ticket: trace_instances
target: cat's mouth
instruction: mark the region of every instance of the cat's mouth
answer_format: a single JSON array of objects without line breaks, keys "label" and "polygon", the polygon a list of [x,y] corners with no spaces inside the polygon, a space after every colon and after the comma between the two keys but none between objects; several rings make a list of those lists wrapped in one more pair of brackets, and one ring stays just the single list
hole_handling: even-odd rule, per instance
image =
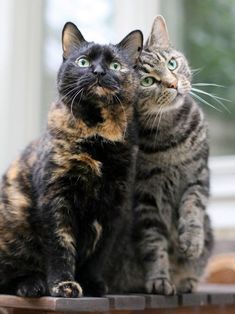
[{"label": "cat's mouth", "polygon": [[94,87],[94,93],[99,96],[102,97],[112,95],[116,94],[115,93],[115,91],[107,87],[104,87],[100,85],[98,85]]},{"label": "cat's mouth", "polygon": [[115,86],[109,84],[109,82],[105,82],[101,79],[99,77],[93,85],[92,88],[92,92],[96,95],[100,97],[104,97],[111,96],[115,95],[115,93],[117,89]]}]

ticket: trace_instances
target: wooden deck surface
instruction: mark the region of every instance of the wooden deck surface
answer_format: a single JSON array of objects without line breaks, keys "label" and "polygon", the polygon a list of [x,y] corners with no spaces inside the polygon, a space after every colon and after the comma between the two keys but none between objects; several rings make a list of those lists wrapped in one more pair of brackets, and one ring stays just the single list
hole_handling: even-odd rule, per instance
[{"label": "wooden deck surface", "polygon": [[156,314],[161,313],[165,314],[207,313],[218,313],[235,314],[235,285],[204,285],[199,287],[198,292],[191,294],[187,294],[179,296],[143,295],[110,295],[100,298],[87,298],[89,297],[67,299],[63,298],[43,297],[39,298],[23,298],[15,296],[4,295],[0,295],[0,314],[16,314],[29,313],[27,314],[38,313],[83,313],[87,312],[110,313],[114,312],[128,314],[136,312],[150,314]]}]

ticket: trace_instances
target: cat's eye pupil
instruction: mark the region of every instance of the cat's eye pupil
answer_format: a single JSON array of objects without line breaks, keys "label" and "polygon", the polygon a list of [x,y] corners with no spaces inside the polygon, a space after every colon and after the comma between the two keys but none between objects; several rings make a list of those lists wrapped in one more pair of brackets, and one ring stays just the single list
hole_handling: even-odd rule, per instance
[{"label": "cat's eye pupil", "polygon": [[148,77],[144,78],[141,82],[141,85],[145,87],[148,87],[154,84],[155,80],[153,77]]},{"label": "cat's eye pupil", "polygon": [[168,69],[172,71],[176,69],[178,65],[177,61],[173,58],[170,60],[169,59],[168,65],[167,63]]},{"label": "cat's eye pupil", "polygon": [[88,67],[90,66],[90,62],[87,58],[83,57],[76,59],[75,63],[80,67]]},{"label": "cat's eye pupil", "polygon": [[121,69],[121,64],[118,62],[111,62],[110,67],[111,70],[120,71]]}]

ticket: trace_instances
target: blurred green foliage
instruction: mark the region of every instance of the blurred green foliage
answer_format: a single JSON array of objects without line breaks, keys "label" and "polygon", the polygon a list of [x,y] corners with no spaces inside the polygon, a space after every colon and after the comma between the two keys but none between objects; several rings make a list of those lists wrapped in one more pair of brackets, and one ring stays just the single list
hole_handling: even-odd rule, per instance
[{"label": "blurred green foliage", "polygon": [[[220,113],[202,104],[203,109],[207,112],[210,129],[212,148],[213,154],[235,154],[235,0],[183,0],[183,5],[185,18],[184,31],[184,50],[190,62],[192,69],[200,68],[199,73],[195,73],[193,80],[194,83],[198,82],[215,83],[225,86],[225,88],[213,87],[200,87],[200,88],[224,98],[231,100],[231,102],[223,102],[231,112],[229,114],[224,110]],[[211,100],[212,104],[219,106],[215,101]],[[203,96],[206,100],[210,99]]]}]

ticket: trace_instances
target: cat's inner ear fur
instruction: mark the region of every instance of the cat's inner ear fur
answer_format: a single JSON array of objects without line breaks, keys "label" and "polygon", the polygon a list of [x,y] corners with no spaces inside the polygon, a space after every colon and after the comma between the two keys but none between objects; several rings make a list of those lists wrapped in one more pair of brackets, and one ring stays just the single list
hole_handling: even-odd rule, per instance
[{"label": "cat's inner ear fur", "polygon": [[84,38],[81,33],[76,26],[76,25],[71,22],[67,22],[64,26],[62,33],[62,39],[63,57],[66,59],[68,56],[70,52],[73,47],[79,47],[82,43],[86,42]]},{"label": "cat's inner ear fur", "polygon": [[118,48],[121,48],[125,50],[129,57],[132,64],[135,65],[137,62],[139,58],[142,51],[143,45],[143,35],[141,31],[139,30],[135,30],[130,33],[118,44],[117,45]]},{"label": "cat's inner ear fur", "polygon": [[150,36],[149,37],[147,40],[146,45],[147,47],[152,46],[157,46],[162,48],[166,48],[169,47],[170,43],[168,31],[166,23],[164,18],[160,15],[159,15],[155,17],[152,27]]}]

